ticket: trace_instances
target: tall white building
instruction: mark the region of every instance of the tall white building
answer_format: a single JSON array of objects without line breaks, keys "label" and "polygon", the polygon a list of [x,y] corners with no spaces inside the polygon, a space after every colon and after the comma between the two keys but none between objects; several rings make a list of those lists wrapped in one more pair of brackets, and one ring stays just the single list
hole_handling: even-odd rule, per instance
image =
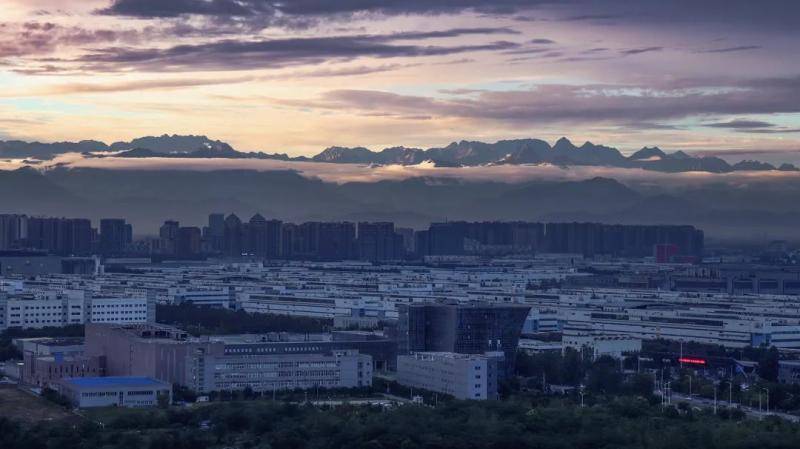
[{"label": "tall white building", "polygon": [[398,356],[397,365],[397,381],[402,385],[450,395],[458,399],[467,400],[484,400],[497,398],[497,362],[502,357],[502,353],[488,353],[487,355],[461,354],[446,352],[420,352],[409,355]]}]

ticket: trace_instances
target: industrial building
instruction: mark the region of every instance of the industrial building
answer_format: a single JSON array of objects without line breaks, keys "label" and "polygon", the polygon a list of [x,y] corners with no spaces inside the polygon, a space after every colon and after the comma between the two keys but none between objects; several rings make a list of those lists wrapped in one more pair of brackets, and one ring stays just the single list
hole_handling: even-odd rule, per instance
[{"label": "industrial building", "polygon": [[155,305],[145,297],[115,297],[93,296],[85,291],[73,290],[61,290],[63,291],[34,292],[8,295],[0,291],[0,331],[10,328],[30,329],[34,328],[57,327],[95,322],[116,323],[143,323],[155,321]]},{"label": "industrial building", "polygon": [[285,334],[190,337],[187,333],[172,327],[160,325],[113,325],[91,324],[86,326],[86,354],[100,358],[108,375],[150,377],[190,388],[198,392],[204,392],[250,388],[257,392],[301,388],[347,388],[368,386],[372,384],[373,358],[368,352],[372,352],[384,359],[382,363],[387,365],[394,355],[391,341],[355,335],[340,336],[328,335],[315,338],[311,336]]},{"label": "industrial building", "polygon": [[38,387],[51,387],[64,378],[91,377],[97,377],[105,375],[98,357],[87,357],[84,352],[83,338],[25,338],[23,339],[16,339],[12,342],[22,352],[24,361],[20,374],[20,379],[23,384]]},{"label": "industrial building", "polygon": [[171,384],[154,379],[143,377],[84,377],[82,378],[65,378],[60,382],[58,390],[64,396],[69,399],[74,406],[80,408],[105,407],[113,406],[122,407],[150,407],[157,406],[160,400],[167,404],[171,404]]},{"label": "industrial building", "polygon": [[731,348],[756,347],[764,345],[785,349],[800,347],[800,310],[795,297],[772,295],[751,295],[735,296],[726,294],[673,292],[621,289],[560,289],[526,296],[526,301],[540,317],[557,318],[561,331],[567,333],[571,330],[587,330],[596,335],[625,336],[643,340],[662,339],[722,345]]},{"label": "industrial building", "polygon": [[562,338],[562,348],[565,349],[569,348],[590,356],[592,360],[605,356],[619,359],[625,356],[640,353],[642,346],[642,340],[637,338],[625,335],[612,335],[594,332],[590,330],[568,328],[564,331]]}]

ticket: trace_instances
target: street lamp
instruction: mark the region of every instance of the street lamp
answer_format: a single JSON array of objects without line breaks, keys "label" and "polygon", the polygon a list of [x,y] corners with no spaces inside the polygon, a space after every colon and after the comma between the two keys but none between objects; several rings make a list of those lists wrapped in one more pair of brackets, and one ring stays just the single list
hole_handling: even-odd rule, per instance
[{"label": "street lamp", "polygon": [[713,391],[714,395],[714,399],[713,404],[714,415],[718,414],[717,413],[717,388],[718,386],[715,382],[714,385]]},{"label": "street lamp", "polygon": [[692,395],[692,376],[691,373],[688,377],[689,381],[689,398],[691,401]]}]

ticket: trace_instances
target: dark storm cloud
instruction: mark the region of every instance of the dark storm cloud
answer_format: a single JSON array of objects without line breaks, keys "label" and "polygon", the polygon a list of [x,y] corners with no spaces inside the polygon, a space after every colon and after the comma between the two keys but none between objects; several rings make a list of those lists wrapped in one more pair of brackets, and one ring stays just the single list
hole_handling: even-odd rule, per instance
[{"label": "dark storm cloud", "polygon": [[[505,50],[517,48],[519,44],[503,41],[466,45],[441,46],[412,44],[399,44],[394,41],[420,38],[474,34],[468,28],[434,33],[402,33],[383,35],[340,36],[311,38],[295,38],[249,41],[235,40],[222,40],[209,43],[189,45],[179,45],[168,48],[138,48],[114,47],[102,49],[81,57],[76,61],[93,70],[106,71],[136,68],[157,71],[180,70],[235,70],[261,68],[274,68],[306,63],[315,63],[333,60],[346,60],[361,57],[373,57],[380,58],[438,56],[485,50]],[[480,29],[482,34],[488,29]]]},{"label": "dark storm cloud", "polygon": [[421,112],[440,117],[492,120],[511,123],[549,123],[564,122],[587,123],[652,123],[702,116],[722,116],[800,112],[800,78],[785,78],[748,81],[728,86],[710,86],[706,88],[659,90],[639,86],[597,85],[542,85],[529,90],[499,91],[481,91],[469,98],[439,98],[403,95],[386,92],[355,90],[339,90],[330,92],[316,101],[285,102],[301,107],[360,112],[381,112],[402,115]]}]

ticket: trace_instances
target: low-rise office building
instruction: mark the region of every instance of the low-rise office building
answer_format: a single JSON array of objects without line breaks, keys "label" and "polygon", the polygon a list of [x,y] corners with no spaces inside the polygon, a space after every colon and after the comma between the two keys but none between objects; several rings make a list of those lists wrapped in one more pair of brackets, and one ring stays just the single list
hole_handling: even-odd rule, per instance
[{"label": "low-rise office building", "polygon": [[462,400],[484,400],[497,398],[497,385],[499,370],[499,362],[503,357],[503,352],[488,353],[484,355],[476,354],[460,354],[449,352],[421,352],[398,356],[397,381],[403,385],[446,394]]},{"label": "low-rise office building", "polygon": [[372,364],[371,357],[354,350],[333,351],[320,354],[293,354],[246,356],[230,354],[205,353],[203,348],[198,348],[187,359],[189,367],[186,386],[199,393],[250,389],[257,392],[300,389],[327,388],[355,388],[372,386]]},{"label": "low-rise office building", "polygon": [[59,385],[59,392],[71,401],[74,406],[80,408],[105,407],[113,406],[122,407],[150,407],[157,406],[160,400],[167,404],[171,403],[171,384],[151,378],[141,377],[84,377],[82,378],[64,378]]},{"label": "low-rise office building", "polygon": [[200,393],[225,390],[241,390],[249,387],[255,391],[269,391],[286,389],[335,388],[365,387],[372,385],[373,357],[358,350],[373,351],[383,358],[393,355],[390,341],[344,332],[337,336],[327,334],[319,336],[287,334],[208,336],[194,338],[176,328],[160,325],[117,325],[89,324],[86,329],[87,355],[101,358],[108,375],[150,377],[190,388]]}]

